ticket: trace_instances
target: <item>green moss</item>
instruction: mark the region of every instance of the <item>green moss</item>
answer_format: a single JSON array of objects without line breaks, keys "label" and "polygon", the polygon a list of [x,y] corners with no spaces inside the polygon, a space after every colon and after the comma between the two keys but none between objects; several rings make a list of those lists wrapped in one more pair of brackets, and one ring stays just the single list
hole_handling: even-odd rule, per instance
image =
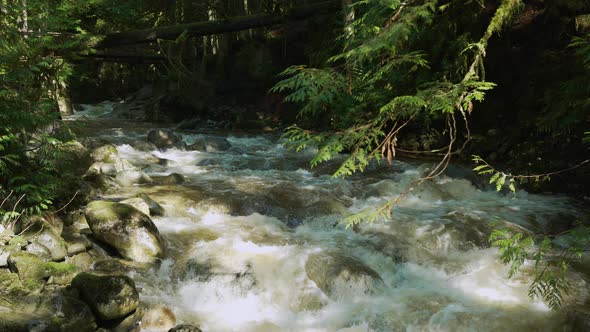
[{"label": "green moss", "polygon": [[35,255],[30,253],[24,252],[19,252],[11,255],[8,260],[8,263],[11,271],[17,273],[22,280],[31,278],[34,279],[41,279],[46,277],[44,267],[45,263],[42,259]]},{"label": "green moss", "polygon": [[17,274],[15,273],[4,273],[0,274],[0,291],[10,291],[16,288],[18,288],[22,287],[22,284]]},{"label": "green moss", "polygon": [[41,292],[44,289],[45,285],[45,281],[42,279],[30,278],[26,278],[22,280],[21,281],[23,290],[28,293],[37,293]]},{"label": "green moss", "polygon": [[58,262],[49,262],[45,264],[46,271],[47,271],[49,275],[62,275],[67,274],[74,273],[78,270],[77,269],[76,265],[70,263]]},{"label": "green moss", "polygon": [[9,240],[8,244],[11,246],[25,247],[28,243],[28,241],[22,236],[16,236]]}]

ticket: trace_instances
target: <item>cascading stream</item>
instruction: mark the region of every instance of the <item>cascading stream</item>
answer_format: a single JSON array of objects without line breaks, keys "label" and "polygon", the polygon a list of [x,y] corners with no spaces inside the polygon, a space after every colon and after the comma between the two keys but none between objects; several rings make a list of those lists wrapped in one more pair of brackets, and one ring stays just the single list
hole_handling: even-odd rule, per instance
[{"label": "cascading stream", "polygon": [[[496,250],[488,248],[489,221],[498,216],[533,232],[549,229],[556,220],[581,218],[581,212],[565,197],[532,195],[523,191],[506,195],[478,188],[469,179],[469,173],[454,165],[449,173],[411,192],[395,210],[391,220],[362,225],[356,232],[345,228],[338,223],[347,215],[386,201],[402,192],[431,165],[397,160],[393,165],[373,165],[366,172],[344,180],[330,177],[336,162],[311,170],[308,165],[314,151],[297,154],[284,148],[277,137],[269,135],[228,134],[231,149],[220,153],[175,150],[159,151],[138,142],[145,141],[146,126],[112,127],[113,121],[89,119],[88,136],[113,142],[123,158],[143,167],[144,172],[153,177],[179,172],[188,180],[179,186],[146,184],[124,187],[109,198],[130,197],[144,191],[163,205],[168,214],[152,218],[169,244],[168,256],[156,270],[132,276],[140,286],[142,301],[166,304],[174,311],[179,321],[198,325],[205,331],[526,331],[552,331],[560,328],[565,319],[562,313],[551,312],[543,302],[529,300],[527,293],[532,276],[526,272],[508,281],[508,268],[499,262]],[[187,145],[204,136],[224,133],[181,133]],[[583,278],[573,271],[572,281],[576,288],[585,291]],[[149,161],[155,158],[167,161],[159,164]],[[582,300],[587,294],[575,294]]]}]

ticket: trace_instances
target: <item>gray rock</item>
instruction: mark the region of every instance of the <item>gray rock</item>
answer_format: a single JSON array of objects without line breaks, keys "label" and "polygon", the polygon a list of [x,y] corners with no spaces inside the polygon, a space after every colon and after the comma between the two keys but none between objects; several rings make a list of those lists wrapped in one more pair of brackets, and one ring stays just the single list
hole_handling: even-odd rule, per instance
[{"label": "gray rock", "polygon": [[11,254],[16,253],[21,251],[21,247],[20,245],[16,245],[12,245],[4,246],[0,246],[0,267],[7,267],[8,265],[8,258]]},{"label": "gray rock", "polygon": [[155,129],[149,131],[147,135],[147,141],[155,145],[159,150],[164,150],[172,148],[185,149],[186,145],[182,140],[180,136],[176,135],[175,133],[170,130],[160,129]]},{"label": "gray rock", "polygon": [[110,176],[115,176],[117,172],[118,172],[114,163],[94,162],[89,168],[86,173],[88,175],[102,174]]},{"label": "gray rock", "polygon": [[159,216],[164,215],[165,210],[164,209],[161,205],[152,199],[151,197],[144,193],[140,193],[137,197],[142,199],[148,204],[150,212],[151,215],[155,216]]},{"label": "gray rock", "polygon": [[85,211],[86,218],[93,233],[96,238],[112,246],[124,257],[131,260],[142,263],[151,263],[162,257],[164,253],[164,241],[156,227],[148,216],[131,206],[119,203],[104,201],[96,201],[89,203]]},{"label": "gray rock", "polygon": [[93,247],[93,245],[91,241],[83,235],[79,233],[69,232],[64,232],[62,237],[66,243],[68,256],[76,255],[76,254],[84,252]]},{"label": "gray rock", "polygon": [[49,277],[48,284],[59,285],[67,285],[71,283],[73,279],[78,273],[78,269],[76,265],[70,263],[62,262],[47,262],[44,267],[45,271],[45,275]]},{"label": "gray rock", "polygon": [[67,246],[65,242],[55,231],[44,225],[40,231],[29,230],[23,234],[31,243],[27,247],[27,251],[36,253],[43,257],[44,248],[46,248],[49,254],[49,258],[52,260],[57,261],[63,260],[67,255]]},{"label": "gray rock", "polygon": [[307,260],[305,267],[308,277],[327,295],[333,298],[339,298],[343,296],[358,294],[367,294],[376,292],[379,288],[383,286],[383,281],[375,271],[353,258],[334,253],[316,253],[310,255]]},{"label": "gray rock", "polygon": [[152,181],[150,177],[141,171],[137,169],[126,169],[117,173],[115,178],[118,183],[124,186],[130,186],[136,184],[141,184],[148,183]]},{"label": "gray rock", "polygon": [[129,205],[135,208],[148,216],[150,216],[150,210],[149,206],[147,202],[141,198],[137,197],[138,198],[132,198],[121,201],[120,203]]},{"label": "gray rock", "polygon": [[51,253],[49,249],[43,245],[36,243],[31,243],[26,247],[25,251],[29,253],[33,254],[43,259],[47,260],[51,260]]},{"label": "gray rock", "polygon": [[89,269],[90,267],[94,262],[95,258],[92,256],[87,252],[83,252],[70,257],[66,257],[66,262],[70,263],[76,266],[79,271],[85,271]]},{"label": "gray rock", "polygon": [[81,297],[89,306],[98,318],[105,320],[111,320],[121,318],[126,316],[133,312],[139,305],[139,295],[135,287],[133,280],[126,276],[100,276],[87,273],[81,273],[72,281],[72,286],[80,292]]}]

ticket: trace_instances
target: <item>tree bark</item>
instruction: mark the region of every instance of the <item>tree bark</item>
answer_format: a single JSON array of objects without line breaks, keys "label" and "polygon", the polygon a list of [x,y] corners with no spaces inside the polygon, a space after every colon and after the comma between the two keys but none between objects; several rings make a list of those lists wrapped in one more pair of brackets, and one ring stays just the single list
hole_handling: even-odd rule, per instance
[{"label": "tree bark", "polygon": [[268,26],[284,23],[290,20],[302,20],[316,14],[321,14],[330,13],[340,8],[341,4],[341,0],[331,0],[295,8],[287,11],[284,15],[274,14],[262,14],[240,17],[230,18],[226,20],[222,20],[203,22],[197,22],[156,28],[124,32],[107,35],[103,41],[97,46],[105,48],[118,46],[153,42],[159,39],[174,40],[181,34],[186,31],[189,36],[203,36]]}]

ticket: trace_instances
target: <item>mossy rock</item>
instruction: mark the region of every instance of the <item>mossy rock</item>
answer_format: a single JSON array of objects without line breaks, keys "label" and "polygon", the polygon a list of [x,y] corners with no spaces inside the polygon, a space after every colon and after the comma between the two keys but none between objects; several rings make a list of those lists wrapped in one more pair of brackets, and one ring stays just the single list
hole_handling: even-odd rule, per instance
[{"label": "mossy rock", "polygon": [[11,271],[18,274],[21,280],[30,279],[42,279],[48,277],[47,273],[45,269],[45,261],[44,261],[36,255],[25,252],[18,252],[11,255],[8,259],[8,264]]},{"label": "mossy rock", "polygon": [[163,207],[157,202],[152,199],[151,197],[144,193],[141,193],[136,197],[140,198],[147,203],[149,207],[150,213],[153,216],[160,216],[164,215],[165,211]]},{"label": "mossy rock", "polygon": [[87,252],[83,252],[67,258],[66,257],[66,262],[70,263],[76,266],[79,271],[83,271],[87,270],[91,267],[94,262],[95,258],[92,256]]},{"label": "mossy rock", "polygon": [[78,273],[78,269],[76,265],[71,263],[61,262],[49,262],[45,264],[46,273],[49,277],[48,284],[67,285],[71,283],[73,279]]},{"label": "mossy rock", "polygon": [[[0,246],[0,267],[4,267],[8,266],[8,258],[13,254],[21,251],[23,246],[19,244],[10,244],[7,246]],[[25,242],[26,244],[26,239]]]},{"label": "mossy rock", "polygon": [[139,305],[139,295],[132,279],[126,276],[101,276],[88,273],[81,273],[73,279],[72,286],[80,292],[81,297],[89,306],[98,318],[105,320],[111,320],[124,317],[133,312]]},{"label": "mossy rock", "polygon": [[42,292],[45,287],[46,283],[43,279],[30,278],[26,278],[21,280],[22,288],[18,290],[22,290],[24,294],[38,294]]},{"label": "mossy rock", "polygon": [[0,331],[13,332],[29,332],[33,331],[54,332],[62,332],[59,326],[59,323],[54,321],[49,317],[41,317],[38,315],[13,312],[9,311],[5,312],[0,312]]},{"label": "mossy rock", "polygon": [[104,201],[95,201],[88,204],[85,210],[85,216],[95,238],[108,244],[114,248],[125,258],[141,263],[152,263],[163,257],[165,249],[165,243],[157,228],[148,216],[129,205],[119,203]]},{"label": "mossy rock", "polygon": [[135,208],[148,216],[152,215],[150,214],[150,208],[147,202],[141,198],[137,197],[136,198],[132,198],[121,201],[120,203],[129,205]]},{"label": "mossy rock", "polygon": [[7,243],[12,246],[17,246],[21,248],[24,248],[28,243],[28,242],[24,237],[20,236],[15,236]]},{"label": "mossy rock", "polygon": [[23,287],[20,279],[18,275],[18,274],[9,272],[11,273],[0,273],[0,292],[10,292],[16,289],[18,289]]},{"label": "mossy rock", "polygon": [[48,298],[44,298],[41,304],[45,312],[45,314],[50,316],[52,321],[58,326],[60,332],[68,332],[72,331],[81,332],[92,332],[96,330],[97,326],[94,315],[87,304],[81,300],[74,297],[59,294]]},{"label": "mossy rock", "polygon": [[120,159],[119,155],[117,150],[115,146],[108,144],[110,145],[105,145],[97,148],[92,151],[90,155],[93,161],[97,162],[110,163],[114,164]]}]

